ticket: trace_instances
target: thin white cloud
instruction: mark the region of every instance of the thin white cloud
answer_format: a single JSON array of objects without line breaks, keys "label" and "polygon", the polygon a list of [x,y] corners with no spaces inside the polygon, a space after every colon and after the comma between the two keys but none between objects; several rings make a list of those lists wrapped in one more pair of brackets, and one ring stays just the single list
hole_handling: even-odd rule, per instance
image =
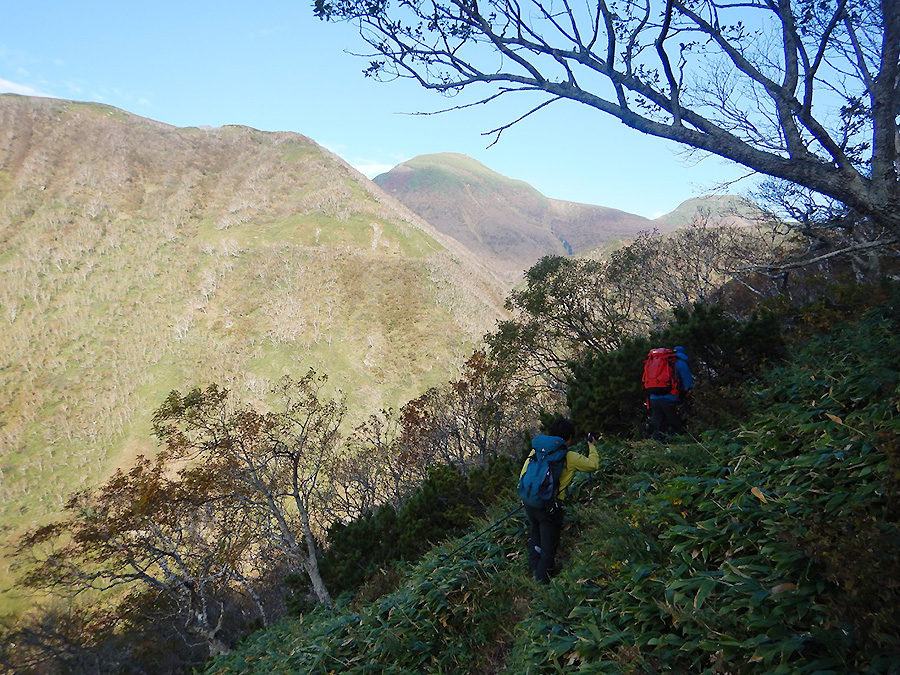
[{"label": "thin white cloud", "polygon": [[29,85],[9,81],[4,79],[0,79],[0,93],[11,93],[29,96],[51,97],[51,95],[38,90]]},{"label": "thin white cloud", "polygon": [[353,166],[367,177],[371,179],[392,169],[396,165],[370,162],[372,163],[354,163]]},{"label": "thin white cloud", "polygon": [[385,163],[383,158],[379,160],[357,156],[349,156],[349,149],[345,144],[325,142],[320,144],[331,152],[340,157],[358,171],[370,179],[375,177],[390,170],[407,158],[396,154],[397,160],[392,163]]}]

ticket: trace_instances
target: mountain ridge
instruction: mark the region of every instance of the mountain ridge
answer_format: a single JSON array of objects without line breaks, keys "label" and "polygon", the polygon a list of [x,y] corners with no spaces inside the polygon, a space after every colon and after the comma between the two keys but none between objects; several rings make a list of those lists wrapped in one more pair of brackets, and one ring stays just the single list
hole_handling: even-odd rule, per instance
[{"label": "mountain ridge", "polygon": [[[356,419],[387,406],[397,406],[453,375],[474,343],[504,315],[503,298],[526,260],[500,264],[424,219],[337,156],[300,133],[259,131],[246,126],[176,127],[102,104],[0,94],[0,392],[10,403],[0,409],[0,525],[16,530],[58,510],[72,490],[91,486],[138,455],[154,452],[149,417],[169,391],[218,382],[259,401],[277,376],[314,368],[331,376],[331,392],[346,392]],[[534,227],[553,253],[566,254],[594,242],[582,240],[583,224],[601,212],[624,212],[546,198],[525,182],[509,179],[459,154],[458,187],[516,196],[544,211]],[[529,244],[513,231],[482,233],[487,241]]]},{"label": "mountain ridge", "polygon": [[508,178],[491,170],[470,157],[456,153],[438,153],[413,158],[374,178],[375,183],[437,228],[456,239],[490,264],[506,281],[513,283],[543,255],[572,255],[592,249],[614,238],[635,236],[639,230],[652,228],[652,223],[643,217],[606,207],[565,202],[546,197],[526,182]]},{"label": "mountain ridge", "polygon": [[414,157],[375,177],[374,182],[413,211],[487,261],[507,282],[516,283],[525,271],[545,255],[581,255],[636,238],[640,232],[655,230],[665,233],[690,224],[700,214],[720,224],[744,224],[741,218],[729,216],[736,204],[742,204],[745,212],[753,210],[743,200],[731,195],[694,198],[687,200],[670,213],[653,220],[611,207],[553,199],[544,195],[528,183],[499,174],[467,155],[445,152]]}]

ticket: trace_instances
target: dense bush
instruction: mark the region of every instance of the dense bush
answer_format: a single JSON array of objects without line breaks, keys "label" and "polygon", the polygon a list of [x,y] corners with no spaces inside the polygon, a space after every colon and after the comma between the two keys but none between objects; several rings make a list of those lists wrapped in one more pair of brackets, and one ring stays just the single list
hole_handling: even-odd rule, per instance
[{"label": "dense bush", "polygon": [[508,457],[498,456],[491,459],[486,468],[473,468],[466,475],[454,466],[433,466],[425,482],[407,498],[397,511],[388,503],[360,518],[347,523],[334,523],[328,533],[327,545],[321,556],[321,565],[326,583],[333,594],[356,590],[372,575],[393,562],[415,560],[437,543],[468,528],[475,518],[483,515],[486,506],[511,495],[514,483],[515,462]]},{"label": "dense bush", "polygon": [[[521,638],[507,666],[514,672],[540,662],[531,672],[553,672],[564,663],[570,672],[597,673],[646,672],[765,673],[899,673],[900,627],[895,610],[900,598],[900,507],[898,447],[900,440],[900,365],[896,358],[900,345],[895,306],[868,315],[858,326],[819,336],[787,365],[774,370],[755,388],[754,419],[739,430],[706,433],[701,443],[688,443],[664,449],[648,443],[649,459],[635,446],[623,458],[624,471],[639,469],[625,493],[612,500],[614,514],[602,513],[585,540],[569,568],[567,595],[547,611],[536,613],[521,625]],[[538,644],[526,637],[550,630],[558,637],[552,645]]]},{"label": "dense bush", "polygon": [[767,313],[742,322],[727,316],[722,307],[698,305],[690,309],[677,309],[673,325],[646,338],[632,338],[624,341],[617,350],[593,353],[572,366],[572,376],[568,384],[567,402],[582,431],[595,430],[621,435],[643,436],[646,414],[641,378],[643,360],[652,347],[683,345],[688,352],[697,386],[690,396],[693,431],[715,427],[734,419],[743,405],[739,385],[767,362],[781,355],[783,349],[778,323],[773,315]]},{"label": "dense bush", "polygon": [[302,621],[286,620],[273,630],[250,636],[244,649],[211,663],[207,672],[216,674],[237,673],[252,675],[319,673],[385,673],[396,674],[433,672],[454,673],[489,672],[495,668],[496,649],[508,640],[506,632],[515,622],[509,622],[519,611],[513,603],[515,589],[509,587],[509,578],[500,578],[510,546],[515,540],[515,526],[510,525],[499,533],[500,543],[487,539],[477,542],[475,559],[461,556],[448,562],[438,553],[430,554],[418,565],[408,570],[401,588],[354,611],[346,606],[334,612],[318,610]]}]

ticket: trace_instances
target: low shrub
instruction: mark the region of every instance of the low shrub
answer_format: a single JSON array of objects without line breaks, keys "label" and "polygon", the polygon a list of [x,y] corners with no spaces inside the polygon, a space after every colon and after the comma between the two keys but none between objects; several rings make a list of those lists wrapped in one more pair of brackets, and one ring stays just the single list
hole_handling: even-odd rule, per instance
[{"label": "low shrub", "polygon": [[320,557],[320,566],[324,580],[333,595],[357,590],[375,574],[383,578],[391,577],[383,571],[397,561],[415,560],[439,542],[470,527],[474,519],[483,515],[487,506],[511,495],[514,487],[515,462],[505,455],[490,458],[486,468],[475,467],[466,474],[456,467],[440,466],[432,468],[423,484],[406,499],[398,510],[387,504],[364,516],[348,523],[334,523],[328,533],[327,543]]}]

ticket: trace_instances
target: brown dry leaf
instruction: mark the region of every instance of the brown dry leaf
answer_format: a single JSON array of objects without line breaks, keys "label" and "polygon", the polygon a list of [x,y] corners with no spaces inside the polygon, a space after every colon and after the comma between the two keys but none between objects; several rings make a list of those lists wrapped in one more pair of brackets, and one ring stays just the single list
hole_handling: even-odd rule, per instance
[{"label": "brown dry leaf", "polygon": [[826,416],[832,421],[838,424],[843,424],[843,420],[841,418],[830,413],[826,413]]},{"label": "brown dry leaf", "polygon": [[758,487],[751,488],[751,493],[761,501],[766,504],[768,501],[766,497]]},{"label": "brown dry leaf", "polygon": [[770,589],[770,594],[775,595],[785,592],[791,591],[796,589],[796,584],[790,582],[786,582],[778,585]]}]

